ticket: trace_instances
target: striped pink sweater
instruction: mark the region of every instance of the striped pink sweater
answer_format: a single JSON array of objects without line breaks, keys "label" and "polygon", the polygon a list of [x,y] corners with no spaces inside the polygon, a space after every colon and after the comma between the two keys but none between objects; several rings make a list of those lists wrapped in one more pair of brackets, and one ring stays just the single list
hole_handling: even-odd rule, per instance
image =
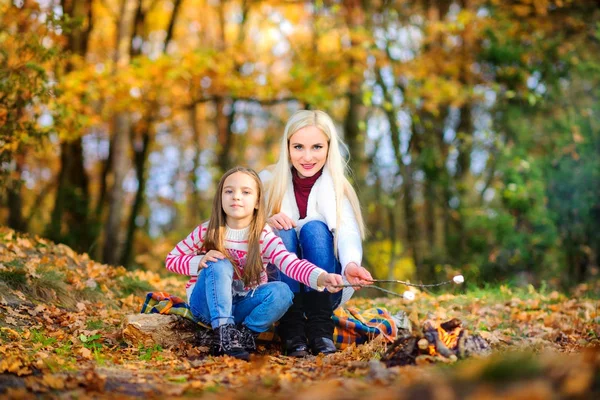
[{"label": "striped pink sweater", "polygon": [[[272,263],[288,276],[315,289],[323,290],[316,285],[318,277],[324,270],[305,260],[300,259],[293,253],[288,252],[280,238],[274,234],[271,228],[267,224],[261,234],[260,243],[261,253],[264,266],[260,279],[261,284],[267,282],[266,265]],[[189,299],[197,280],[199,263],[204,255],[199,255],[208,228],[208,221],[197,227],[166,256],[166,268],[170,271],[191,277],[186,286],[186,291]],[[243,275],[248,248],[248,239],[249,228],[238,230],[227,227],[225,237],[225,247],[229,257],[235,262]],[[246,288],[242,291],[237,291],[233,294],[243,295],[253,288]],[[243,284],[233,284],[234,288],[243,287]]]}]

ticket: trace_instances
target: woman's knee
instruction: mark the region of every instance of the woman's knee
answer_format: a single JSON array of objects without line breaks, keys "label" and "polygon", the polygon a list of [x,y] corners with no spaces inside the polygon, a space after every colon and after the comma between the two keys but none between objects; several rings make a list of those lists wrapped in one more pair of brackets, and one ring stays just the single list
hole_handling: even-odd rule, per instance
[{"label": "woman's knee", "polygon": [[285,246],[288,251],[292,252],[296,252],[298,245],[298,237],[295,229],[293,228],[288,230],[274,230],[275,234],[280,237]]},{"label": "woman's knee", "polygon": [[307,223],[301,228],[299,238],[301,244],[305,243],[308,241],[333,241],[333,236],[328,227],[324,222],[318,220],[314,220]]}]

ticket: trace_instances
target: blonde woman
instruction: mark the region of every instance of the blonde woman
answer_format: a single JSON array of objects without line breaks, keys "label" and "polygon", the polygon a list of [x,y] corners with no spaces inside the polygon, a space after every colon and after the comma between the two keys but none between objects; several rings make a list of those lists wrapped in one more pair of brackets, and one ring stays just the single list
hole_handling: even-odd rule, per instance
[{"label": "blonde woman", "polygon": [[[268,224],[277,231],[288,251],[292,252],[332,274],[341,274],[351,284],[363,284],[372,279],[370,273],[361,266],[364,225],[357,195],[346,176],[347,165],[340,152],[341,141],[332,120],[325,112],[316,110],[302,110],[295,113],[287,123],[281,143],[279,161],[260,174],[266,189]],[[333,310],[352,296],[353,291],[350,287],[336,294],[315,291],[280,272],[280,279],[287,284],[294,293],[293,304],[280,321],[279,329],[284,351],[288,356],[303,357],[308,355],[309,347],[313,354],[328,354],[337,351],[333,341],[334,324],[331,318]]]}]

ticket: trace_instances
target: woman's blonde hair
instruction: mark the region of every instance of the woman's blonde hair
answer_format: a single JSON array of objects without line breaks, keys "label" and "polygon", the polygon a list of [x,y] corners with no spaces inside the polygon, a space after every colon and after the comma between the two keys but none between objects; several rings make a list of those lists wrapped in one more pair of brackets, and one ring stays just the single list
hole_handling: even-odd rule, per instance
[{"label": "woman's blonde hair", "polygon": [[223,209],[222,199],[224,183],[227,178],[235,173],[241,172],[246,174],[252,178],[256,185],[257,193],[257,203],[248,235],[248,250],[246,264],[244,268],[243,279],[245,285],[250,286],[259,285],[261,273],[264,268],[261,255],[260,242],[260,238],[263,230],[266,224],[266,216],[264,204],[264,199],[261,180],[255,171],[249,168],[241,167],[237,166],[227,171],[220,180],[218,186],[217,191],[214,197],[212,210],[202,251],[216,250],[220,252],[228,258],[232,263],[239,279],[242,276],[240,268],[229,255],[224,246],[225,234],[227,228],[226,223],[226,215]]},{"label": "woman's blonde hair", "polygon": [[344,196],[348,199],[354,212],[361,236],[364,240],[364,223],[361,212],[358,198],[355,191],[346,176],[349,172],[347,161],[342,156],[339,146],[346,146],[339,137],[333,121],[326,112],[316,110],[300,110],[293,114],[286,125],[281,143],[279,160],[271,169],[273,175],[266,189],[268,194],[267,209],[267,215],[271,216],[280,212],[282,201],[289,184],[291,166],[290,162],[289,141],[292,135],[301,129],[310,126],[318,127],[328,138],[328,152],[326,164],[333,180],[336,204],[336,230],[334,243],[337,251],[337,234],[339,230],[341,209]]}]

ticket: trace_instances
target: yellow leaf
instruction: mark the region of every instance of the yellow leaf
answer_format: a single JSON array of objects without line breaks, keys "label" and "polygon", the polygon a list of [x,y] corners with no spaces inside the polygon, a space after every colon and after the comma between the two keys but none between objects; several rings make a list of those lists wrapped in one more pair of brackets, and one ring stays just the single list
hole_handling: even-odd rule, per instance
[{"label": "yellow leaf", "polygon": [[92,358],[92,354],[90,350],[84,347],[83,347],[79,349],[78,348],[78,352],[83,358],[90,359]]},{"label": "yellow leaf", "polygon": [[[19,339],[20,336],[19,333],[12,329],[4,327],[3,326],[0,330],[1,332],[5,332],[11,337],[15,339]],[[9,318],[11,317],[7,317],[7,319]]]}]

